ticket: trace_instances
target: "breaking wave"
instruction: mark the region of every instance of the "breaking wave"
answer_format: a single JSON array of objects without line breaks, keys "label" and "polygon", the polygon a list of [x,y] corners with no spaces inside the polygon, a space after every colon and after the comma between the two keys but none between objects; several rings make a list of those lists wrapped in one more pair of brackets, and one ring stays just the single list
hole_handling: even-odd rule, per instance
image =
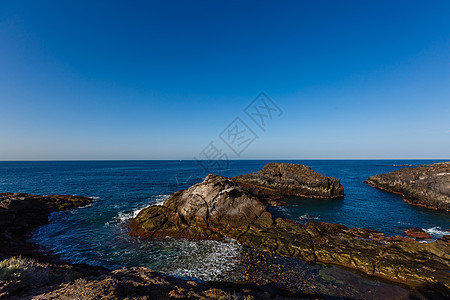
[{"label": "breaking wave", "polygon": [[450,232],[442,229],[442,228],[438,226],[427,229],[424,229],[425,231],[431,235],[431,237],[436,239],[439,238],[443,237],[445,235],[450,235]]}]

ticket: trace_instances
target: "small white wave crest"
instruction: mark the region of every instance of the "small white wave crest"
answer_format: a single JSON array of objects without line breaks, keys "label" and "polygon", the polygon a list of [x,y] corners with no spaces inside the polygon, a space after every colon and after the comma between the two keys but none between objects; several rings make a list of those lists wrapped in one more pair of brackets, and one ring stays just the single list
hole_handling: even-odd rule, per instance
[{"label": "small white wave crest", "polygon": [[450,232],[442,229],[442,228],[438,226],[427,229],[423,229],[433,237],[431,238],[435,238],[435,239],[443,237],[445,235],[450,235]]},{"label": "small white wave crest", "polygon": [[170,195],[157,195],[153,197],[152,198],[150,202],[133,209],[134,210],[128,211],[130,210],[124,211],[120,211],[117,216],[116,219],[117,219],[122,222],[124,222],[130,219],[137,217],[137,216],[142,210],[151,205],[161,205],[165,202],[164,201],[168,199]]},{"label": "small white wave crest", "polygon": [[306,213],[302,215],[297,219],[302,220],[319,220],[320,218],[320,216],[314,217],[310,216],[310,215]]}]

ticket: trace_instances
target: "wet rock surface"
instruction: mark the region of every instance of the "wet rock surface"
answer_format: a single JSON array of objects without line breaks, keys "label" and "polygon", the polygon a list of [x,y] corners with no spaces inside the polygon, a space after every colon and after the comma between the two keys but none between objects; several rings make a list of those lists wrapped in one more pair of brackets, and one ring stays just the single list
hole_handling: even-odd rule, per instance
[{"label": "wet rock surface", "polygon": [[305,294],[320,296],[329,299],[444,299],[445,297],[435,292],[432,287],[427,289],[415,290],[411,290],[404,286],[394,285],[381,281],[375,277],[365,276],[360,273],[332,266],[313,263],[305,263],[300,260],[276,255],[273,256],[250,247],[243,247],[241,271],[244,275],[246,281],[252,282],[262,285],[272,285],[296,291],[301,291]]},{"label": "wet rock surface", "polygon": [[210,174],[202,183],[197,184],[186,190],[175,193],[161,206],[152,206],[142,210],[136,218],[132,219],[129,226],[131,235],[147,238],[168,236],[207,239],[233,238],[248,246],[273,254],[314,262],[318,262],[342,266],[360,271],[371,276],[375,276],[417,287],[432,286],[444,295],[449,295],[450,281],[450,247],[449,238],[445,237],[432,243],[421,243],[409,238],[396,237],[388,238],[383,233],[368,229],[351,229],[342,225],[312,222],[302,225],[286,219],[280,218],[275,219],[265,206],[267,202],[236,180]]},{"label": "wet rock surface", "polygon": [[422,229],[420,228],[413,228],[406,230],[405,233],[408,236],[419,239],[430,239],[431,237],[431,235]]},{"label": "wet rock surface", "polygon": [[428,208],[445,210],[450,211],[450,161],[443,163],[438,163],[427,166],[423,166],[414,168],[403,168],[389,173],[376,175],[372,176],[364,182],[382,190],[402,195],[405,200],[411,204],[423,206]]},{"label": "wet rock surface", "polygon": [[162,275],[147,268],[139,267],[118,269],[113,271],[104,271],[100,274],[92,276],[85,276],[75,271],[69,266],[41,265],[40,269],[35,268],[33,277],[8,280],[0,280],[0,299],[7,299],[127,299],[261,299],[279,299],[306,298],[302,293],[280,289],[276,287],[269,287],[262,289],[255,284],[244,283],[209,282],[203,283]]}]

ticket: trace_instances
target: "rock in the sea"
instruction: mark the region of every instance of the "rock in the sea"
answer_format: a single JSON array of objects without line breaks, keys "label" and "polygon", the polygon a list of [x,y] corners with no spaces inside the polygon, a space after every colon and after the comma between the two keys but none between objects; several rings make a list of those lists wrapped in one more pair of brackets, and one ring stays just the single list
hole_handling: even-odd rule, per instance
[{"label": "rock in the sea", "polygon": [[[422,244],[410,238],[390,239],[380,232],[368,229],[350,229],[342,225],[312,222],[302,225],[290,220],[279,218],[275,219],[266,207],[267,201],[259,197],[245,186],[241,186],[241,181],[210,174],[202,183],[197,184],[186,190],[174,193],[162,206],[151,206],[141,211],[129,224],[131,235],[145,238],[170,236],[175,237],[210,239],[218,239],[224,237],[234,238],[247,245],[268,252],[301,259],[305,261],[313,261],[339,265],[359,270],[365,273],[412,285],[435,284],[442,285],[446,289],[450,288],[450,245],[447,240],[442,239],[435,242]],[[278,177],[274,182],[278,181],[282,185]]]},{"label": "rock in the sea", "polygon": [[93,200],[87,197],[67,195],[58,195],[42,196],[20,193],[0,193],[0,258],[14,255],[25,254],[33,251],[35,247],[25,239],[24,234],[34,228],[46,224],[49,216],[53,212],[65,210],[72,208],[81,207],[90,204]]},{"label": "rock in the sea", "polygon": [[313,198],[335,198],[344,196],[344,192],[343,187],[340,183],[340,179],[325,176],[315,172],[306,166],[297,164],[281,163],[269,163],[262,169],[256,173],[236,176],[232,179],[248,189],[257,196],[271,199],[274,198],[279,198],[287,196],[301,196]]},{"label": "rock in the sea", "polygon": [[163,206],[151,206],[141,211],[136,218],[130,221],[131,235],[149,237],[163,237],[167,236],[206,239],[221,239],[229,231],[246,231],[251,224],[264,223],[271,225],[272,219],[267,207],[258,199],[238,184],[228,178],[210,174],[203,182],[195,185],[186,190],[177,192],[164,202]]},{"label": "rock in the sea", "polygon": [[406,235],[414,238],[423,239],[427,239],[431,238],[431,235],[422,229],[420,228],[412,228],[405,231],[405,233]]},{"label": "rock in the sea", "polygon": [[382,190],[402,195],[405,200],[411,204],[423,206],[428,208],[439,209],[450,211],[450,162],[433,164],[425,167],[409,168],[403,168],[389,173],[372,176],[364,182]]}]

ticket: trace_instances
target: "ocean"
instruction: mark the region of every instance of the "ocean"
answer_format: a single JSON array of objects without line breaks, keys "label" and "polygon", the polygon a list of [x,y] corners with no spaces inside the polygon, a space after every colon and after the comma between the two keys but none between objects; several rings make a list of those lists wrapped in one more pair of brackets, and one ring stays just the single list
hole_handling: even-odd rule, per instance
[{"label": "ocean", "polygon": [[[44,195],[55,194],[69,194],[93,197],[95,202],[88,207],[52,214],[50,223],[34,231],[32,240],[57,253],[64,259],[74,263],[84,263],[103,266],[111,269],[126,266],[145,266],[164,273],[182,277],[210,280],[221,280],[233,272],[241,247],[240,243],[230,240],[222,242],[181,240],[174,239],[144,240],[129,237],[126,233],[128,220],[148,205],[161,204],[172,193],[202,181],[207,173],[194,161],[166,161],[54,161],[0,162],[0,192],[20,192]],[[288,161],[279,160],[279,162],[288,162],[308,165],[315,171],[325,175],[340,178],[346,196],[339,199],[313,199],[294,197],[287,199],[289,206],[271,207],[273,212],[299,222],[312,220],[343,224],[349,227],[363,227],[381,231],[389,235],[402,235],[407,228],[420,227],[430,233],[434,239],[450,232],[450,213],[411,205],[403,201],[401,196],[378,190],[363,183],[369,176],[396,170],[406,165],[428,164],[439,161],[433,160],[310,160]],[[219,171],[223,176],[234,176],[258,171],[266,164],[273,161],[257,160],[229,161],[228,169]]]}]

